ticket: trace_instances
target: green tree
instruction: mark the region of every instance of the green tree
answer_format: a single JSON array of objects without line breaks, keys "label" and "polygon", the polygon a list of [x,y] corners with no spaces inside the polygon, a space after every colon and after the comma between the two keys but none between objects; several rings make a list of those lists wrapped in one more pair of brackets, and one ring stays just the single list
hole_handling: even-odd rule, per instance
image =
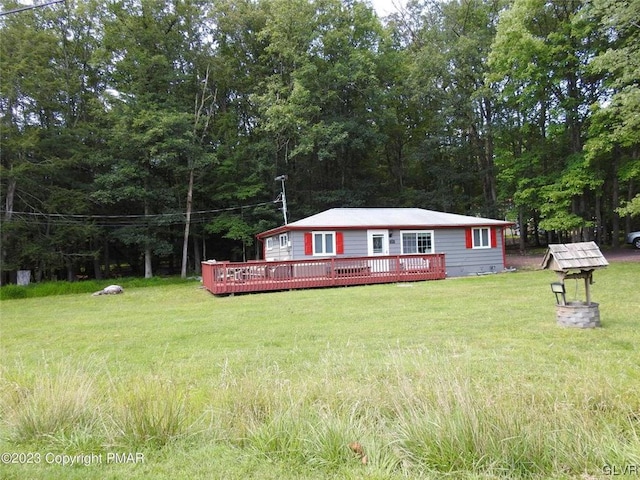
[{"label": "green tree", "polygon": [[[612,185],[610,191],[613,214],[612,233],[612,242],[617,247],[620,228],[618,214],[627,215],[626,232],[631,228],[630,217],[638,212],[638,182],[640,178],[640,120],[637,113],[640,109],[640,88],[638,84],[640,77],[640,27],[637,21],[640,12],[638,2],[626,2],[615,0],[592,0],[584,14],[585,18],[597,26],[606,43],[605,47],[595,56],[590,64],[591,72],[605,77],[606,97],[592,106],[593,116],[586,148],[587,158],[609,176]],[[626,186],[625,208],[617,210]]]},{"label": "green tree", "polygon": [[[583,149],[589,118],[589,106],[601,97],[601,79],[587,71],[588,60],[601,48],[602,40],[597,31],[582,16],[583,3],[579,1],[565,1],[517,0],[501,15],[490,57],[490,76],[506,108],[505,129],[518,130],[523,138],[516,142],[517,150],[507,144],[500,151],[510,153],[499,161],[511,172],[530,175],[511,185],[517,189],[510,194],[517,207],[530,211],[530,215],[519,214],[523,221],[527,217],[540,218],[540,226],[546,230],[569,233],[574,240],[591,238],[597,207],[597,191],[601,188],[603,180],[584,157]],[[537,168],[531,168],[526,164],[534,158]],[[507,165],[514,162],[521,165]],[[535,192],[527,192],[534,187]]]},{"label": "green tree", "polygon": [[98,99],[104,87],[90,60],[99,32],[92,23],[96,17],[95,3],[88,2],[77,10],[71,5],[26,11],[3,17],[0,27],[0,70],[2,74],[0,107],[2,120],[2,178],[5,209],[3,221],[2,271],[23,268],[35,270],[38,276],[60,269],[66,269],[66,278],[75,279],[75,270],[96,257],[95,244],[99,231],[93,224],[63,215],[71,209],[78,214],[90,213],[91,204],[86,186],[90,181],[86,163],[87,154],[96,141],[94,121],[101,108]]},{"label": "green tree", "polygon": [[215,97],[210,114],[209,138],[215,154],[214,168],[201,169],[195,183],[194,198],[202,205],[208,205],[218,211],[202,219],[202,237],[213,234],[217,240],[212,255],[216,256],[222,254],[235,260],[246,259],[254,242],[254,236],[248,233],[262,231],[266,215],[268,219],[266,226],[273,227],[278,218],[276,208],[238,208],[244,205],[263,204],[275,198],[273,179],[275,175],[273,142],[270,136],[257,131],[256,125],[259,121],[258,108],[251,98],[260,87],[263,78],[271,72],[272,62],[265,52],[266,42],[259,36],[267,19],[268,2],[224,0],[216,3],[211,12],[210,23],[216,27],[211,32],[212,53],[210,61],[210,80]]},{"label": "green tree", "polygon": [[495,24],[502,1],[455,1],[444,2],[411,3],[404,16],[395,16],[394,23],[401,45],[405,46],[407,80],[398,79],[399,95],[408,99],[405,132],[412,140],[405,148],[410,158],[412,185],[415,191],[410,202],[418,201],[433,208],[498,216],[498,196],[494,158],[494,139],[493,126],[496,114],[495,100],[485,78],[487,57],[495,32]]},{"label": "green tree", "polygon": [[145,278],[153,275],[153,256],[172,256],[175,240],[167,234],[166,221],[175,224],[183,203],[179,198],[179,192],[183,192],[186,199],[191,170],[203,156],[202,142],[198,138],[198,120],[194,118],[193,106],[200,89],[194,51],[202,45],[194,33],[199,27],[193,23],[199,12],[193,2],[131,2],[116,2],[109,6],[110,16],[106,19],[103,47],[100,51],[102,67],[109,75],[108,81],[112,92],[109,114],[113,127],[109,136],[110,151],[100,159],[93,198],[105,205],[117,206],[121,211],[144,217],[141,222],[115,230],[114,237],[126,244],[137,246],[143,254]]},{"label": "green tree", "polygon": [[371,180],[377,161],[374,154],[378,149],[380,138],[378,134],[379,96],[383,86],[377,71],[378,48],[382,37],[382,27],[371,8],[360,2],[343,3],[337,0],[303,1],[295,2],[276,0],[271,2],[270,15],[260,35],[268,44],[265,50],[273,66],[272,74],[262,82],[260,91],[252,97],[258,106],[261,120],[259,124],[260,130],[274,139],[276,167],[290,176],[293,203],[305,204],[306,208],[297,212],[300,216],[327,206],[366,204],[374,201],[371,194],[375,192]]}]

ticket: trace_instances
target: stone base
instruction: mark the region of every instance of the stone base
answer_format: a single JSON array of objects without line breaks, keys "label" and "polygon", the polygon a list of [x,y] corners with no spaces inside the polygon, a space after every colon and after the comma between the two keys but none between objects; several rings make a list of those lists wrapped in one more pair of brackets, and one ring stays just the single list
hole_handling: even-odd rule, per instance
[{"label": "stone base", "polygon": [[556,305],[557,324],[562,326],[580,328],[594,328],[601,327],[599,311],[599,304],[593,302],[589,304],[582,302],[569,302],[565,305]]}]

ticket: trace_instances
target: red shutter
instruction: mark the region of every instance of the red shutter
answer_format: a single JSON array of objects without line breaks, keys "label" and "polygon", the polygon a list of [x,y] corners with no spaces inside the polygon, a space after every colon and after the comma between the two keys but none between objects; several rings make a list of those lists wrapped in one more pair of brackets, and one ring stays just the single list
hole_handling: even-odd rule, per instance
[{"label": "red shutter", "polygon": [[343,254],[344,252],[344,245],[343,232],[336,232],[336,253],[339,254]]},{"label": "red shutter", "polygon": [[490,231],[490,236],[491,248],[496,248],[497,246],[497,229],[495,228],[491,228]]},{"label": "red shutter", "polygon": [[312,234],[307,232],[308,233],[304,233],[304,251],[305,255],[312,255],[313,253]]},{"label": "red shutter", "polygon": [[471,249],[473,246],[472,229],[471,228],[467,229],[466,230],[466,248]]}]

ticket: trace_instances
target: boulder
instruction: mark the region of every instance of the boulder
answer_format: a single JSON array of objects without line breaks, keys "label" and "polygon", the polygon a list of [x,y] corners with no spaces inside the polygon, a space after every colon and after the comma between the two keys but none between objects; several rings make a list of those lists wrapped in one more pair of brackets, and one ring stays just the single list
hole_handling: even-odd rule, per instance
[{"label": "boulder", "polygon": [[110,295],[123,293],[124,291],[123,287],[122,287],[118,285],[110,285],[101,290],[94,293],[93,292],[93,296],[104,295]]}]

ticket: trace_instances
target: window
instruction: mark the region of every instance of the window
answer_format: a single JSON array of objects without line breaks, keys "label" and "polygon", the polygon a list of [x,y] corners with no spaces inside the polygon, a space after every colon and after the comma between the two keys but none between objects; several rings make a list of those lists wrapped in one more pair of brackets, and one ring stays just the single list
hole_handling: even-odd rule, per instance
[{"label": "window", "polygon": [[401,232],[402,254],[430,254],[434,252],[433,235],[433,231],[404,231],[406,232]]},{"label": "window", "polygon": [[284,233],[286,234],[281,234],[279,238],[280,242],[280,248],[287,248],[288,246],[288,234]]},{"label": "window", "polygon": [[344,236],[343,232],[306,232],[304,235],[304,251],[305,255],[313,255],[317,256],[324,255],[340,255],[344,254]]},{"label": "window", "polygon": [[372,249],[374,254],[380,254],[384,253],[384,235],[378,234],[374,234],[372,237]]},{"label": "window", "polygon": [[472,231],[473,244],[473,248],[491,248],[490,237],[490,229],[485,227],[486,228],[474,228]]},{"label": "window", "polygon": [[266,239],[266,249],[268,250],[272,250],[273,248],[273,239],[274,238],[270,237]]},{"label": "window", "polygon": [[335,239],[334,232],[314,232],[313,237],[313,255],[331,255],[335,254]]},{"label": "window", "polygon": [[466,229],[466,248],[471,249],[481,249],[496,248],[498,243],[498,228],[482,227],[478,227],[476,228],[470,228]]}]

